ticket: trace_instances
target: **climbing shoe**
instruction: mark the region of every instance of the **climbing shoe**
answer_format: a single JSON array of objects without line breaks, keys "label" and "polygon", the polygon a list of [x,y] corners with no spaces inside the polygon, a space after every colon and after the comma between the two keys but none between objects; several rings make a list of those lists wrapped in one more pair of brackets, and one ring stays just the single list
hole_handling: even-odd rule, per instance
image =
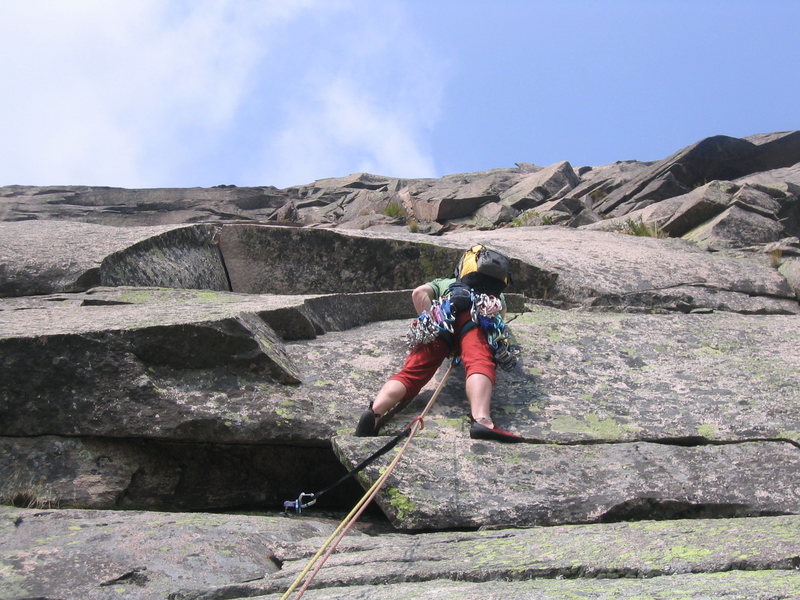
[{"label": "climbing shoe", "polygon": [[474,421],[470,429],[470,438],[484,440],[493,440],[508,443],[516,443],[524,441],[523,437],[505,430],[494,424],[492,428]]},{"label": "climbing shoe", "polygon": [[355,436],[360,437],[367,437],[376,436],[378,432],[377,420],[378,416],[371,409],[367,409],[361,416],[355,430]]}]

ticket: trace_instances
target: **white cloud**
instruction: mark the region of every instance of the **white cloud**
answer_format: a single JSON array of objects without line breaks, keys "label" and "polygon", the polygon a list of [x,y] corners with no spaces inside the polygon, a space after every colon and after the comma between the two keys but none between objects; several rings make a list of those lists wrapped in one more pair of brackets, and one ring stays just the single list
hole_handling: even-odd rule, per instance
[{"label": "white cloud", "polygon": [[263,182],[281,187],[293,184],[306,183],[318,178],[344,175],[354,171],[404,177],[421,177],[434,176],[435,168],[432,157],[421,147],[419,131],[421,127],[414,118],[393,107],[387,107],[370,96],[362,82],[341,78],[327,82],[312,95],[303,98],[287,117],[282,129],[266,148],[264,158]]},{"label": "white cloud", "polygon": [[323,28],[335,32],[326,40],[312,39],[321,45],[317,60],[307,66],[298,80],[301,84],[284,92],[281,124],[265,142],[261,159],[249,176],[254,183],[271,184],[279,187],[361,171],[400,177],[436,177],[434,159],[426,142],[431,128],[438,118],[443,94],[447,64],[414,33],[400,4],[369,4],[370,10],[347,15],[346,24],[341,21],[324,23]]},{"label": "white cloud", "polygon": [[[434,173],[433,161],[423,141],[438,111],[442,68],[429,48],[408,31],[402,3],[353,0],[135,0],[21,0],[0,3],[0,76],[5,83],[0,99],[0,124],[5,138],[0,150],[0,184],[76,184],[145,187],[168,185],[198,185],[198,174],[227,183],[288,185],[358,170],[420,177]],[[244,122],[261,102],[262,118]],[[236,136],[248,132],[246,142]]]},{"label": "white cloud", "polygon": [[289,1],[199,0],[180,4],[163,0],[110,1],[28,0],[0,5],[0,75],[5,83],[0,100],[0,126],[5,134],[0,154],[0,185],[14,183],[46,184],[75,183],[116,185],[129,187],[158,185],[174,177],[174,171],[190,163],[230,124],[251,83],[249,79],[256,65],[270,49],[270,35],[281,25],[309,10],[323,10],[310,0]]}]

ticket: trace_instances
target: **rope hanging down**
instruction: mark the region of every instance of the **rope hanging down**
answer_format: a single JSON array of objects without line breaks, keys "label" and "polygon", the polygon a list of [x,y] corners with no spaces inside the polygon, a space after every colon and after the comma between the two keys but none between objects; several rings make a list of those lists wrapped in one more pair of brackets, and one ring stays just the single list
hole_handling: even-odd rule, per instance
[{"label": "rope hanging down", "polygon": [[329,556],[333,553],[340,542],[378,493],[402,457],[416,433],[424,427],[423,420],[437,399],[450,375],[455,364],[455,360],[453,360],[432,396],[419,416],[415,417],[408,427],[408,435],[407,439],[383,474],[378,478],[312,558],[279,600],[287,600],[309,573],[308,577],[303,585],[298,591],[293,600],[299,600],[308,588],[310,584]]}]

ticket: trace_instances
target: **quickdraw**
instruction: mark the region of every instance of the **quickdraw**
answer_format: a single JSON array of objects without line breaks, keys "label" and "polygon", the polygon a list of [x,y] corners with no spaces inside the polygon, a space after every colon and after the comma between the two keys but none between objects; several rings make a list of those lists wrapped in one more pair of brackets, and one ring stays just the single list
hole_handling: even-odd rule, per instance
[{"label": "quickdraw", "polygon": [[498,314],[502,311],[502,303],[500,299],[495,296],[484,294],[473,294],[473,300],[471,313],[473,321],[477,322],[480,316],[490,318]]},{"label": "quickdraw", "polygon": [[490,343],[494,351],[494,359],[497,365],[505,371],[513,370],[520,358],[521,350],[519,345],[512,343],[512,338],[509,328],[503,322],[503,333],[493,340]]},{"label": "quickdraw", "polygon": [[298,514],[302,514],[303,510],[314,505],[320,497],[342,484],[348,479],[354,477],[363,470],[370,464],[391,450],[404,438],[409,436],[417,420],[419,420],[419,430],[424,427],[420,417],[417,417],[399,433],[371,455],[365,459],[355,467],[329,486],[315,493],[301,493],[296,500],[288,500],[283,502],[284,514],[289,514],[292,510]]},{"label": "quickdraw", "polygon": [[473,298],[472,319],[478,326],[486,332],[487,340],[493,351],[495,363],[503,370],[510,371],[517,365],[521,351],[520,346],[514,343],[512,334],[509,327],[501,316],[502,304],[499,298],[485,294],[475,294]]},{"label": "quickdraw", "polygon": [[437,299],[433,301],[431,308],[419,315],[417,319],[411,322],[406,337],[407,346],[411,350],[422,344],[429,344],[439,337],[440,333],[445,332],[452,334],[454,333],[453,324],[455,321],[455,315],[451,305],[450,301],[446,299],[442,300]]},{"label": "quickdraw", "polygon": [[317,494],[309,493],[301,493],[298,498],[295,500],[284,501],[283,505],[284,507],[284,513],[288,513],[289,510],[293,509],[297,514],[301,514],[303,510],[315,504],[317,500]]}]

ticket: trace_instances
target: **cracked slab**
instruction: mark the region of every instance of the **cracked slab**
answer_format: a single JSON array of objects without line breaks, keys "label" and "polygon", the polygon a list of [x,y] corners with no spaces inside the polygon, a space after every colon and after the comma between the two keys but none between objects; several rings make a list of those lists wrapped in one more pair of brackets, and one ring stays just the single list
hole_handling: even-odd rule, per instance
[{"label": "cracked slab", "polygon": [[[734,597],[767,598],[766,589],[798,590],[800,578],[796,571],[799,560],[798,516],[749,519],[656,521],[471,532],[444,532],[409,535],[401,534],[345,538],[311,583],[308,597],[318,599],[419,597],[464,598],[490,589],[493,598],[563,598],[582,589],[592,598],[649,597],[649,591],[667,599],[677,589],[727,591]],[[281,570],[258,582],[174,594],[176,600],[211,600],[248,597],[273,599],[288,588],[323,541],[321,537],[283,546],[276,555],[284,562]]]},{"label": "cracked slab", "polygon": [[[689,443],[784,440],[800,445],[800,354],[800,323],[797,316],[720,314],[662,315],[569,311],[539,306],[531,306],[509,324],[522,350],[521,364],[511,372],[499,371],[492,404],[493,417],[502,426],[532,440],[547,443],[658,441]],[[407,322],[393,320],[290,345],[287,350],[301,368],[305,381],[319,380],[320,385],[301,388],[314,405],[349,402],[352,412],[350,434],[358,417],[388,376],[402,365]],[[468,407],[464,392],[464,369],[457,366],[426,421],[426,434],[468,438]],[[385,428],[386,436],[396,431],[422,410],[439,379],[435,378],[419,396]]]},{"label": "cracked slab", "polygon": [[[714,598],[723,593],[726,600],[772,600],[800,597],[800,576],[791,571],[733,571],[725,573],[683,575],[650,579],[584,579],[572,580],[536,579],[525,581],[511,581],[474,583],[444,579],[433,582],[386,584],[375,586],[356,586],[310,590],[303,595],[307,600],[394,600],[401,598],[420,600],[462,600],[466,598],[480,598],[484,600],[506,600],[510,598],[530,600],[562,600],[569,598],[604,600],[674,600],[680,598],[703,600]],[[270,594],[257,597],[252,600],[279,600],[280,594]]]},{"label": "cracked slab", "polygon": [[[406,530],[446,529],[455,527],[556,525],[646,518],[646,514],[663,518],[751,516],[800,513],[800,449],[786,442],[762,442],[686,447],[641,442],[563,446],[532,444],[505,445],[495,442],[419,437],[411,444],[375,500],[396,528]],[[350,469],[382,446],[388,439],[337,437],[333,445],[345,465]],[[365,490],[375,482],[400,449],[396,449],[371,464],[358,475]]]},{"label": "cracked slab", "polygon": [[[172,290],[153,288],[98,288],[83,294],[62,294],[30,299],[16,298],[0,301],[0,343],[5,359],[0,367],[0,435],[68,435],[189,439],[208,442],[223,441],[253,442],[271,438],[270,428],[282,428],[295,405],[295,388],[303,377],[283,341],[313,338],[327,330],[352,327],[383,316],[382,310],[410,314],[412,310],[407,291],[339,296],[254,296],[204,290]],[[316,433],[305,437],[323,445],[329,435]],[[333,426],[313,420],[314,427]]]},{"label": "cracked slab", "polygon": [[278,570],[272,552],[282,543],[298,541],[303,538],[329,535],[335,526],[321,521],[292,521],[282,517],[266,517],[223,515],[200,513],[164,513],[129,511],[52,510],[0,507],[0,599],[41,597],[98,600],[122,597],[135,600],[163,598],[180,587],[191,584],[211,587],[257,579]]}]

